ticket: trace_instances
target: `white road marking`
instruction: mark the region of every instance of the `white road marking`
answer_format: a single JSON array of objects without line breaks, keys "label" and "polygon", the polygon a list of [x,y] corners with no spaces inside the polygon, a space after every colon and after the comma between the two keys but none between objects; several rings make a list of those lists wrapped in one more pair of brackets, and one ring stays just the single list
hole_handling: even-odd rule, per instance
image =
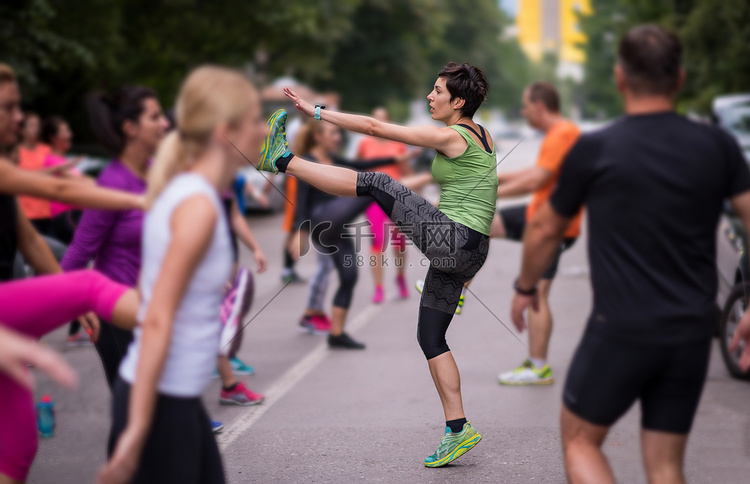
[{"label": "white road marking", "polygon": [[[329,351],[325,341],[317,347],[280,377],[277,381],[265,394],[265,400],[263,404],[248,408],[242,416],[228,425],[222,433],[217,435],[217,440],[220,450],[224,451],[240,436],[246,431],[268,411],[306,375],[314,369],[325,359]],[[347,332],[355,333],[367,324],[390,300],[378,305],[369,305],[352,320],[347,325]]]}]

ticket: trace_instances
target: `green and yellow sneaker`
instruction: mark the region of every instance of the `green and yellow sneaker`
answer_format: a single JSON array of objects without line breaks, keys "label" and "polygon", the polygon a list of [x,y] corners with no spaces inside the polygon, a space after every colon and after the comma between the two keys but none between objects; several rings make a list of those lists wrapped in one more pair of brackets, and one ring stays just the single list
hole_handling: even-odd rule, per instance
[{"label": "green and yellow sneaker", "polygon": [[437,450],[431,455],[424,459],[424,464],[428,467],[441,467],[455,460],[476,446],[482,438],[468,421],[459,433],[452,433],[449,427],[446,427],[446,431]]},{"label": "green and yellow sneaker", "polygon": [[285,132],[285,126],[287,115],[286,110],[280,109],[275,112],[270,118],[267,123],[269,128],[268,133],[263,143],[261,150],[260,160],[257,166],[258,170],[270,172],[275,174],[279,172],[276,163],[278,159],[290,153]]},{"label": "green and yellow sneaker", "polygon": [[[454,314],[459,315],[462,313],[462,309],[464,305],[465,296],[464,291],[463,289],[459,299],[458,306],[457,306]],[[415,286],[418,291],[421,295],[423,291],[424,281],[423,280],[416,280]]]},{"label": "green and yellow sneaker", "polygon": [[455,313],[456,315],[460,315],[462,313],[462,309],[464,304],[464,300],[465,298],[463,289],[459,299],[458,305],[456,308]]},{"label": "green and yellow sneaker", "polygon": [[515,369],[499,375],[498,380],[500,384],[507,385],[521,386],[528,385],[549,385],[554,383],[554,378],[549,364],[545,364],[543,368],[536,368],[528,358],[522,365]]}]

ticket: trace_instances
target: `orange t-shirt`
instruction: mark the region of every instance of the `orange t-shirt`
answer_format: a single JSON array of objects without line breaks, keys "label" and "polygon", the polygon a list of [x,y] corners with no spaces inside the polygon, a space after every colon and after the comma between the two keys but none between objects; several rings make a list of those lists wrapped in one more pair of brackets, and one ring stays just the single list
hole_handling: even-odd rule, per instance
[{"label": "orange t-shirt", "polygon": [[[407,149],[406,145],[402,143],[368,136],[361,140],[358,149],[357,158],[361,160],[368,160],[378,158],[385,158],[396,157],[406,153]],[[379,167],[372,170],[384,173],[388,175],[395,180],[401,179],[401,167],[397,164],[392,164]]]},{"label": "orange t-shirt", "polygon": [[[564,158],[580,136],[580,129],[573,123],[567,120],[558,124],[547,132],[541,146],[536,165],[553,173],[552,177],[540,188],[534,192],[527,210],[527,221],[531,219],[542,204],[548,200],[554,189],[559,176]],[[581,222],[583,213],[583,208],[573,220],[565,233],[565,237],[576,238],[580,235]]]},{"label": "orange t-shirt", "polygon": [[[34,149],[30,150],[22,145],[18,148],[19,167],[26,170],[33,171],[37,171],[45,168],[45,160],[50,151],[49,146],[39,142]],[[18,201],[21,208],[25,215],[30,219],[43,219],[51,217],[50,202],[46,200],[23,196],[19,196]]]}]

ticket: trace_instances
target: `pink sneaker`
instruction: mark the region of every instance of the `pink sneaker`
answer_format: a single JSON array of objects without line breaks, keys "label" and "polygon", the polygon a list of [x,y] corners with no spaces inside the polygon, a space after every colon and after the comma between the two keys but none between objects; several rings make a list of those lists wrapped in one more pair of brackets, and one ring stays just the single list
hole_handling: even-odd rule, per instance
[{"label": "pink sneaker", "polygon": [[372,301],[375,304],[381,304],[384,300],[384,294],[383,287],[381,286],[377,286],[374,293]]},{"label": "pink sneaker", "polygon": [[315,334],[328,334],[331,329],[331,321],[327,316],[323,315],[313,315],[310,320],[312,325],[313,331],[311,331]]},{"label": "pink sneaker", "polygon": [[260,394],[257,394],[246,388],[242,382],[238,382],[235,388],[231,391],[221,390],[220,397],[220,404],[244,406],[257,405],[264,401],[264,396]]},{"label": "pink sneaker", "polygon": [[407,299],[409,296],[409,292],[405,278],[402,276],[398,276],[396,281],[398,286],[399,292],[399,297],[402,299]]}]

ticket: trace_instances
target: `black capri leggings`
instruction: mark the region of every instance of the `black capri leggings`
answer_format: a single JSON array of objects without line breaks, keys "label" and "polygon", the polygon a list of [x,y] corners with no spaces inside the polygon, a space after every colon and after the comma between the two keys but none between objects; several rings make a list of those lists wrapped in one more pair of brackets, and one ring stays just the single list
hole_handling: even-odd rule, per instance
[{"label": "black capri leggings", "polygon": [[405,235],[409,237],[420,250],[430,261],[421,298],[417,334],[419,344],[428,360],[449,351],[445,336],[457,306],[464,283],[472,279],[485,262],[489,247],[489,237],[452,220],[422,197],[384,174],[375,172],[361,172],[357,178],[357,195],[372,197],[388,216]]},{"label": "black capri leggings", "polygon": [[[207,414],[199,397],[191,398],[174,397],[158,394],[153,421],[146,441],[138,468],[131,484],[162,484],[166,483],[195,484],[223,484],[225,479],[218,447]],[[115,384],[113,399],[113,421],[108,446],[108,456],[112,456],[118,439],[127,426],[128,406],[131,386],[120,377]]]}]

